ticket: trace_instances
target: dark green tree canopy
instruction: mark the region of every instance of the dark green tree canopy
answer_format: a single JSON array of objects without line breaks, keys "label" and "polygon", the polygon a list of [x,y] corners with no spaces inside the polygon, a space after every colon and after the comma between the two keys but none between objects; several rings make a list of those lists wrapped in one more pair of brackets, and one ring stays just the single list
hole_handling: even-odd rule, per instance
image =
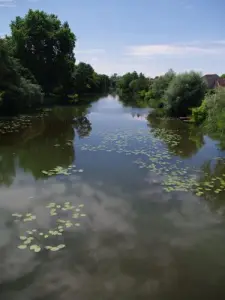
[{"label": "dark green tree canopy", "polygon": [[199,73],[193,71],[177,75],[171,82],[168,88],[165,93],[165,97],[167,104],[168,113],[173,116],[185,116],[191,113],[191,108],[201,105],[203,99],[205,95],[206,87],[205,83]]},{"label": "dark green tree canopy", "polygon": [[95,92],[102,92],[107,91],[110,85],[110,80],[108,76],[104,74],[98,74],[96,73],[91,65],[83,62],[80,62],[79,64],[75,66],[75,69],[73,77],[74,79],[75,89],[78,94],[86,93],[90,92],[94,93]]},{"label": "dark green tree canopy", "polygon": [[15,57],[19,59],[24,67],[29,68],[45,92],[52,92],[55,87],[67,85],[68,81],[72,75],[74,67],[75,59],[73,50],[74,50],[76,38],[70,29],[68,23],[66,22],[62,24],[56,15],[52,14],[48,14],[42,11],[37,11],[29,10],[27,14],[24,18],[18,17],[11,23],[12,39]]},{"label": "dark green tree canopy", "polygon": [[42,96],[41,89],[38,85],[34,83],[34,78],[28,69],[24,68],[17,59],[9,55],[10,51],[7,41],[0,39],[0,108],[2,112],[6,113],[15,113],[21,108],[27,107],[40,104],[42,101]]}]

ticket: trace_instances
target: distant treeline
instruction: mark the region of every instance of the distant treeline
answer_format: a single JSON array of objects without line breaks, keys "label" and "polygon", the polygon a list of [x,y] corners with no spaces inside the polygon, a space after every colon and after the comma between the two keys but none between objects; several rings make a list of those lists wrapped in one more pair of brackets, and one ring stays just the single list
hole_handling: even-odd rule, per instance
[{"label": "distant treeline", "polygon": [[[198,125],[201,125],[207,133],[217,137],[225,137],[225,87],[214,85],[214,89],[210,89],[204,77],[199,73],[193,71],[177,74],[171,69],[163,75],[153,78],[149,78],[140,73],[139,75],[137,72],[127,73],[122,76],[118,76],[115,73],[111,78],[111,84],[116,89],[124,103],[128,105],[134,103],[155,108],[155,114],[159,116],[180,117],[190,117],[190,120]],[[218,78],[225,78],[224,74]]]}]

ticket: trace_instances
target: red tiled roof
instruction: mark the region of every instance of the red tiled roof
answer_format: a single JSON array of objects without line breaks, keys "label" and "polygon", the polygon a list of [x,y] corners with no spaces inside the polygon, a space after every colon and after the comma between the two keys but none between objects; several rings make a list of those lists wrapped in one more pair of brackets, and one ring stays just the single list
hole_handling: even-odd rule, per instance
[{"label": "red tiled roof", "polygon": [[220,78],[216,80],[216,85],[218,86],[225,87],[225,78]]}]

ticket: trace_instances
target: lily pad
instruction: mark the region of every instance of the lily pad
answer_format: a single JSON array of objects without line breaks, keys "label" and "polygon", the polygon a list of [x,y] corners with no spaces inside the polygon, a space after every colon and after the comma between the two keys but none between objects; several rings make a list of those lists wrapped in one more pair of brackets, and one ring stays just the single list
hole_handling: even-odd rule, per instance
[{"label": "lily pad", "polygon": [[23,245],[19,245],[18,248],[22,250],[22,249],[26,249],[27,247],[27,245],[25,244],[21,244]]}]

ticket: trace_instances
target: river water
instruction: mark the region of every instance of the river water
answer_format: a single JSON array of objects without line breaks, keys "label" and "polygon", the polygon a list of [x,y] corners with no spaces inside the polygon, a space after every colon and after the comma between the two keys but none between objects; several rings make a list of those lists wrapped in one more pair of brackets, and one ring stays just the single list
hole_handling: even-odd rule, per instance
[{"label": "river water", "polygon": [[14,300],[59,300],[154,299],[158,300],[225,299],[225,166],[224,153],[220,148],[220,143],[205,136],[196,128],[176,120],[157,119],[149,114],[149,109],[126,107],[115,97],[107,96],[83,107],[54,107],[37,116],[24,116],[12,122],[4,120],[0,125],[0,299]]}]

